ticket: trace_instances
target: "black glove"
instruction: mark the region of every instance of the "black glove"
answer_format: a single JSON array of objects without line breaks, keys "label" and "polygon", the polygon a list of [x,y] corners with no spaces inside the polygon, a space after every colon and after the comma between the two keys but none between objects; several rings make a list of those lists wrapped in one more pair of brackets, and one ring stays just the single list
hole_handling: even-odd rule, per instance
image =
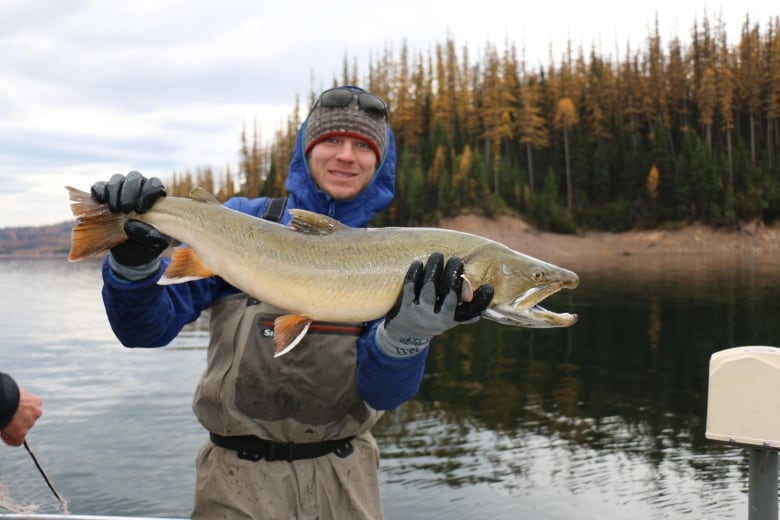
[{"label": "black glove", "polygon": [[[143,213],[150,209],[159,198],[166,196],[165,188],[159,178],[153,177],[147,179],[137,171],[131,171],[126,177],[120,174],[113,175],[109,181],[99,181],[92,185],[91,190],[92,198],[107,205],[112,213]],[[112,258],[116,263],[130,267],[135,267],[149,264],[160,257],[161,253],[171,244],[171,239],[146,223],[131,219],[126,222],[124,229],[130,239],[111,249]]]},{"label": "black glove", "polygon": [[115,261],[123,265],[133,267],[147,264],[160,257],[165,249],[171,244],[171,238],[161,233],[153,227],[143,222],[136,220],[129,220],[123,228],[130,239],[111,249],[111,254]]},{"label": "black glove", "polygon": [[462,323],[475,323],[491,302],[494,292],[493,286],[485,284],[478,288],[469,302],[461,302],[463,263],[458,257],[453,257],[448,260],[445,267],[442,253],[432,253],[424,267],[421,261],[414,262],[409,268],[399,298],[377,330],[377,344],[387,354],[394,357],[404,357],[419,353],[428,345],[432,337],[440,334]]},{"label": "black glove", "polygon": [[128,213],[132,212],[143,213],[153,206],[158,199],[166,195],[165,189],[161,180],[156,177],[146,178],[140,173],[136,171],[130,171],[126,177],[120,174],[113,175],[109,181],[99,181],[93,184],[91,188],[92,197],[101,203],[108,204],[111,213]]}]

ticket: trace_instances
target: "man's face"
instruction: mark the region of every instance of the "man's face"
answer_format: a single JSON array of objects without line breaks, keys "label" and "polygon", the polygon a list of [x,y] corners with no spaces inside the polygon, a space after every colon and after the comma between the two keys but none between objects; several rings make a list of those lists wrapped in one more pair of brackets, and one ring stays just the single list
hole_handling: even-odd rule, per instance
[{"label": "man's face", "polygon": [[319,188],[337,200],[347,200],[355,197],[370,184],[377,167],[377,157],[371,147],[365,141],[351,137],[339,136],[332,136],[316,144],[309,153],[308,164],[314,181]]}]

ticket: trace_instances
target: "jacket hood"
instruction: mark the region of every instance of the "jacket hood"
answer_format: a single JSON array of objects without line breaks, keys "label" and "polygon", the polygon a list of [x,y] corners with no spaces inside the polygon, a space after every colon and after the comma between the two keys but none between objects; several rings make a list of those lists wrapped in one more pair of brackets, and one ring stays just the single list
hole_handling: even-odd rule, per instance
[{"label": "jacket hood", "polygon": [[[376,214],[389,206],[394,198],[396,153],[394,137],[389,125],[387,127],[387,143],[383,160],[379,165],[370,184],[352,200],[336,200],[318,188],[312,178],[304,151],[304,136],[307,122],[305,121],[299,129],[285,185],[288,193],[288,208],[299,208],[327,215],[350,227],[364,227]],[[289,223],[290,215],[286,214],[283,223]]]}]

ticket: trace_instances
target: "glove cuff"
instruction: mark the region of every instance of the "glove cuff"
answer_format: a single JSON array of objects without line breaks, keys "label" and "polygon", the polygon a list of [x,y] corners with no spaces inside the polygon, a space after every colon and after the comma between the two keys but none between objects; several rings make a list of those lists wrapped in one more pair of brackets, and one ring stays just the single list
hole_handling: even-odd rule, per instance
[{"label": "glove cuff", "polygon": [[128,266],[119,262],[110,253],[109,258],[109,265],[112,271],[117,275],[129,281],[138,281],[149,277],[158,271],[161,263],[161,259],[159,256],[144,264],[136,266]]},{"label": "glove cuff", "polygon": [[376,328],[375,341],[380,351],[392,358],[399,359],[408,358],[423,353],[428,347],[432,338],[428,337],[419,338],[407,335],[391,335],[385,327],[384,321]]}]

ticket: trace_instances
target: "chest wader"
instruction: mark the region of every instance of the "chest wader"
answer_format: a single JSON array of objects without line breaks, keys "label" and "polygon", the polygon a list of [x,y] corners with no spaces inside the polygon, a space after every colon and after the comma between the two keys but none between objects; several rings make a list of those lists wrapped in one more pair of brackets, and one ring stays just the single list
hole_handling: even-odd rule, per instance
[{"label": "chest wader", "polygon": [[[378,450],[369,430],[382,415],[360,399],[356,385],[356,343],[363,330],[363,325],[313,322],[306,336],[294,350],[280,358],[274,358],[273,321],[280,311],[243,293],[219,299],[210,308],[210,338],[206,369],[195,392],[192,410],[209,433],[212,446],[206,445],[198,458],[198,481],[193,518],[214,518],[216,513],[236,509],[246,510],[249,518],[308,518],[306,511],[311,510],[313,517],[329,518],[327,511],[333,510],[333,519],[350,510],[355,518],[381,518],[377,470],[379,461]],[[275,501],[265,501],[270,492],[277,496]],[[268,509],[270,503],[282,509]]]}]

